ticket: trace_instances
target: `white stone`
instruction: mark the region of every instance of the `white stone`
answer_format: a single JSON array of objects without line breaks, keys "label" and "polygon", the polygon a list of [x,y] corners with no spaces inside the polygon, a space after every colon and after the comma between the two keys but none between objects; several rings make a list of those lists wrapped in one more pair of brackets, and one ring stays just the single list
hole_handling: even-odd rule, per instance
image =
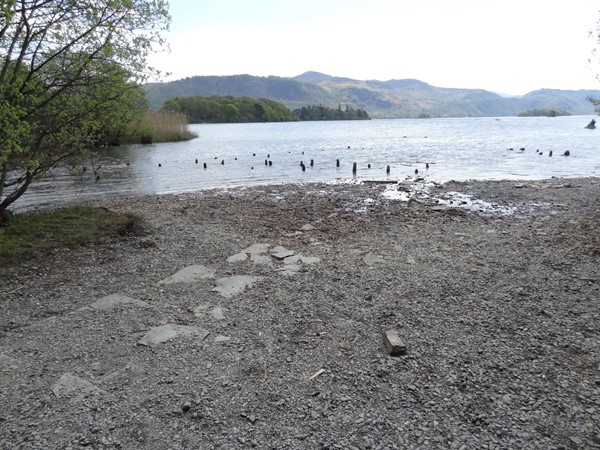
[{"label": "white stone", "polygon": [[206,267],[202,265],[192,265],[180,270],[175,274],[160,281],[159,280],[159,284],[167,284],[180,283],[184,282],[189,283],[197,281],[202,279],[213,278],[215,275],[213,270]]},{"label": "white stone", "polygon": [[112,294],[101,298],[89,306],[96,310],[109,310],[119,306],[128,305],[140,307],[147,307],[151,306],[148,303],[119,294]]},{"label": "white stone", "polygon": [[104,393],[104,391],[90,382],[74,375],[70,373],[63,374],[52,388],[53,393],[58,397],[56,398],[78,396],[87,396],[91,394],[99,394]]},{"label": "white stone", "polygon": [[172,324],[167,324],[162,326],[151,328],[149,332],[137,343],[140,345],[151,346],[166,342],[177,338],[194,337],[198,337],[203,340],[210,332],[196,327]]},{"label": "white stone", "polygon": [[216,287],[212,289],[212,290],[220,293],[223,297],[230,298],[242,292],[247,288],[251,288],[261,278],[259,277],[244,275],[238,275],[236,276],[221,278],[216,280]]}]

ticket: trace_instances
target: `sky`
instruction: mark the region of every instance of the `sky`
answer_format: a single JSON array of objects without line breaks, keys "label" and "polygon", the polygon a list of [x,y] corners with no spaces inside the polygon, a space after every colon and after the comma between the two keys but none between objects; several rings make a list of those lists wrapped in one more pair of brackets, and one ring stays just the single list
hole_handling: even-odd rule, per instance
[{"label": "sky", "polygon": [[598,46],[598,25],[600,18],[600,3],[595,0],[188,0],[170,0],[171,26],[166,36],[172,51],[157,53],[150,58],[151,65],[170,74],[161,78],[165,81],[200,75],[249,75],[292,77],[308,71],[316,71],[335,76],[364,80],[417,79],[439,87],[484,89],[508,95],[521,95],[540,88],[567,89],[600,89],[600,56],[593,53]]}]

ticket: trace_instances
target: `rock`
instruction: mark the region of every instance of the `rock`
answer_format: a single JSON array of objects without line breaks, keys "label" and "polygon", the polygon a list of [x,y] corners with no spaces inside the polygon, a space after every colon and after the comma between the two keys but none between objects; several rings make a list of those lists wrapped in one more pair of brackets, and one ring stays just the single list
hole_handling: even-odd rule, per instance
[{"label": "rock", "polygon": [[229,263],[242,262],[248,260],[248,254],[244,252],[239,252],[227,258],[227,262]]},{"label": "rock", "polygon": [[216,320],[223,320],[226,318],[225,317],[223,313],[223,309],[220,307],[215,307],[210,313],[211,316]]},{"label": "rock", "polygon": [[275,272],[277,272],[282,275],[288,276],[290,275],[294,275],[298,273],[302,270],[302,266],[301,266],[297,264],[286,264],[285,266],[281,268],[275,269]]},{"label": "rock", "polygon": [[217,335],[214,340],[215,343],[222,343],[227,342],[231,340],[231,337],[223,335]]},{"label": "rock", "polygon": [[300,263],[307,265],[315,264],[320,262],[321,261],[319,257],[314,257],[306,256],[299,254],[297,255],[289,256],[283,260],[285,265],[292,265]]},{"label": "rock", "polygon": [[290,250],[284,250],[276,253],[272,253],[272,257],[278,260],[284,260],[284,259],[295,255],[295,252]]},{"label": "rock", "polygon": [[392,356],[396,356],[406,354],[407,350],[405,345],[395,330],[386,330],[383,334],[384,343],[387,353]]},{"label": "rock", "polygon": [[272,261],[270,257],[265,255],[257,254],[251,254],[250,259],[251,262],[258,264],[271,264]]},{"label": "rock", "polygon": [[57,398],[70,397],[81,397],[93,394],[101,394],[106,392],[88,381],[70,373],[63,374],[52,388],[53,393],[55,394]]},{"label": "rock", "polygon": [[363,258],[364,263],[370,266],[371,265],[379,263],[384,263],[385,261],[383,257],[383,256],[370,253],[367,253]]},{"label": "rock", "polygon": [[169,341],[174,339],[194,336],[203,339],[210,333],[205,330],[196,327],[172,324],[167,324],[162,326],[151,328],[149,332],[138,342],[139,345],[152,346]]},{"label": "rock", "polygon": [[214,278],[215,275],[213,270],[206,267],[202,265],[193,265],[182,269],[173,275],[162,280],[158,284],[188,283],[197,281],[201,279]]},{"label": "rock", "polygon": [[310,231],[315,230],[315,227],[310,224],[306,224],[301,227],[302,232],[303,231]]},{"label": "rock", "polygon": [[191,408],[192,405],[191,404],[189,401],[186,401],[181,407],[182,411],[184,412],[188,412]]},{"label": "rock", "polygon": [[253,244],[242,251],[242,253],[248,254],[249,255],[258,254],[262,254],[267,253],[269,249],[271,246],[270,244],[262,243],[255,243],[257,244]]},{"label": "rock", "polygon": [[203,304],[194,308],[193,312],[196,317],[203,317],[206,313],[209,307],[209,305],[207,304]]},{"label": "rock", "polygon": [[245,275],[239,275],[235,276],[222,278],[216,280],[216,287],[211,290],[220,293],[224,297],[229,298],[242,292],[247,288],[251,288],[260,278],[260,277]]},{"label": "rock", "polygon": [[101,298],[95,302],[90,305],[91,308],[102,311],[105,310],[109,310],[119,306],[128,305],[140,307],[151,307],[148,303],[119,294],[112,294]]}]

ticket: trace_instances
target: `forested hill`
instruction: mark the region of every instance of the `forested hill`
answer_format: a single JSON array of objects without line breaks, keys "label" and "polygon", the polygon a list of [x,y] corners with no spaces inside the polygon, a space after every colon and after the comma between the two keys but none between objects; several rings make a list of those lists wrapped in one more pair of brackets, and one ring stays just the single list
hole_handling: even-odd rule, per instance
[{"label": "forested hill", "polygon": [[356,80],[328,75],[316,72],[307,72],[294,78],[285,78],[273,76],[259,77],[248,75],[222,76],[198,76],[165,83],[153,83],[145,86],[152,108],[159,109],[167,99],[185,96],[233,96],[270,99],[282,103],[292,110],[311,105],[320,105],[336,109],[340,105],[368,111],[371,118],[445,117],[514,116],[529,110],[562,110],[571,114],[594,114],[594,107],[586,98],[590,96],[600,99],[600,90],[566,90],[544,89],[531,92],[521,97],[506,97],[484,90],[435,87],[424,82],[410,79],[381,81],[375,80]]}]

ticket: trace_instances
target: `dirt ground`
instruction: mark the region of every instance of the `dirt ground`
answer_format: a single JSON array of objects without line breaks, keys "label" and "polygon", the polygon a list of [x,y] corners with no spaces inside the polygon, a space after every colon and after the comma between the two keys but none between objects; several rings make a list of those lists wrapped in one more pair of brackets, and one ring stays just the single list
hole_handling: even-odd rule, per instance
[{"label": "dirt ground", "polygon": [[[101,244],[47,254],[8,269],[0,284],[0,449],[419,449],[600,449],[600,179],[588,178],[534,181],[452,182],[442,185],[411,184],[283,185],[179,195],[118,198],[94,203],[113,210],[133,212],[141,218],[140,227]],[[388,356],[381,335],[395,329],[408,349],[405,355]],[[159,283],[188,266],[197,271],[192,280]],[[144,340],[159,330],[173,332],[160,343]]]}]

